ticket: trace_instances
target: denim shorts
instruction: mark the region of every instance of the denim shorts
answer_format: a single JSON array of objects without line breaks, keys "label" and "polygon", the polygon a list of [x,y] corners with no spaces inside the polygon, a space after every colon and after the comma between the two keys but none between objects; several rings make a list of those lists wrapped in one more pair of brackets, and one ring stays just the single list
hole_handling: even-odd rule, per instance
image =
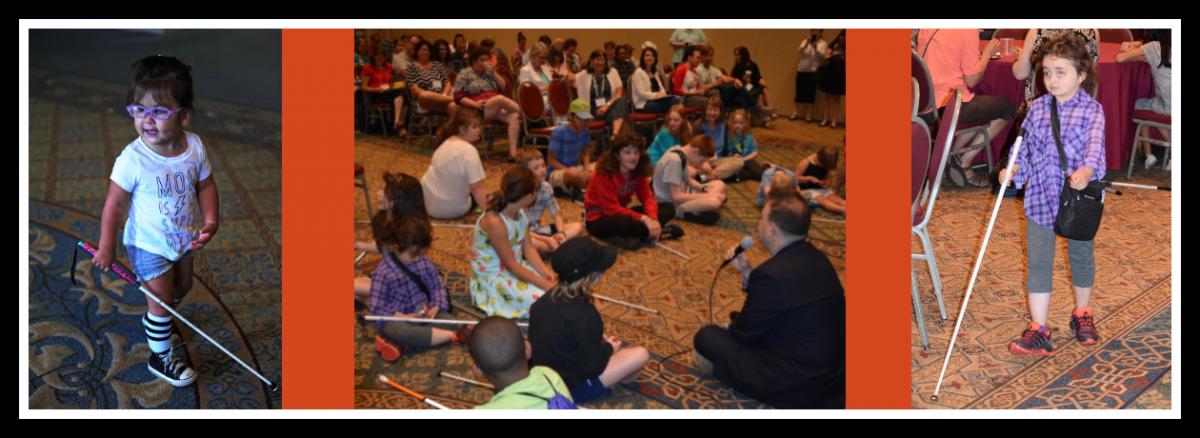
[{"label": "denim shorts", "polygon": [[[138,280],[144,282],[159,277],[172,268],[177,261],[173,261],[167,258],[136,247],[131,245],[126,245],[126,252],[132,266],[131,267]],[[180,259],[184,257],[190,256],[190,252],[183,255]]]}]

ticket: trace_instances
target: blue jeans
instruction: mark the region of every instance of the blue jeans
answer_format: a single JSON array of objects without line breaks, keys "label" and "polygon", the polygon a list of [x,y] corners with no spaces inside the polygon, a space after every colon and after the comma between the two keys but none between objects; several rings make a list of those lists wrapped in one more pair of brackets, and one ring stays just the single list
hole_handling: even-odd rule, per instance
[{"label": "blue jeans", "polygon": [[646,101],[642,109],[638,110],[638,112],[647,113],[667,113],[671,107],[682,102],[681,98],[677,96],[667,96],[662,98]]},{"label": "blue jeans", "polygon": [[[1043,227],[1026,217],[1028,264],[1028,276],[1027,289],[1028,293],[1050,293],[1052,289],[1053,277],[1054,255],[1057,236],[1053,229]],[[1093,241],[1079,241],[1067,239],[1069,260],[1072,283],[1075,287],[1088,288],[1093,287],[1095,276],[1095,266]]]}]

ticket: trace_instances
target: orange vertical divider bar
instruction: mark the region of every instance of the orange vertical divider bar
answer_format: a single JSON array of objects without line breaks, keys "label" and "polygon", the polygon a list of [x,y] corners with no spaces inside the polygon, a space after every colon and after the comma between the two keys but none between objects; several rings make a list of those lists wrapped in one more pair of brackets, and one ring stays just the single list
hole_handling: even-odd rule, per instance
[{"label": "orange vertical divider bar", "polygon": [[351,241],[353,234],[354,191],[350,171],[354,159],[352,62],[353,30],[284,29],[282,33],[283,209],[283,315],[283,375],[281,388],[284,409],[353,409],[353,328],[350,316],[353,311],[350,291],[353,275]]},{"label": "orange vertical divider bar", "polygon": [[909,31],[905,29],[850,29],[847,33],[847,91],[846,100],[847,159],[846,197],[853,206],[846,223],[847,377],[847,408],[868,409],[911,409],[911,358],[912,316],[909,277],[904,271],[910,266],[909,181],[910,134],[911,93]]}]

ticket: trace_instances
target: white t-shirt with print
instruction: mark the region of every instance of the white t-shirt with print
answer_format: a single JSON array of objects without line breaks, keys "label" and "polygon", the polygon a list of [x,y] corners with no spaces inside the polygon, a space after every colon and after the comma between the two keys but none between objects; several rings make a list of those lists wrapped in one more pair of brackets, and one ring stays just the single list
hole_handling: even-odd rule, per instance
[{"label": "white t-shirt with print", "polygon": [[123,243],[174,261],[179,260],[189,247],[199,230],[196,224],[198,205],[196,190],[198,183],[210,177],[212,172],[206,152],[198,135],[184,130],[188,146],[184,152],[174,157],[165,157],[154,151],[139,138],[128,144],[116,159],[110,179],[132,196],[124,232]]}]

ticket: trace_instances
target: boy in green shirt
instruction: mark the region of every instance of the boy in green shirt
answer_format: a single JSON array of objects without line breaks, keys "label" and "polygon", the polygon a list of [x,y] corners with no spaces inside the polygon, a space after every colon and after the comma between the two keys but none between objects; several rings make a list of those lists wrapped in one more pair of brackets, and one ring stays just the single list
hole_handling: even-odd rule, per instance
[{"label": "boy in green shirt", "polygon": [[557,373],[550,368],[542,366],[528,368],[528,355],[523,335],[515,322],[505,318],[493,316],[484,319],[478,323],[468,344],[475,372],[484,376],[495,386],[497,392],[488,403],[477,405],[474,409],[547,409],[551,403],[570,402],[570,408],[574,407],[569,391]]}]

